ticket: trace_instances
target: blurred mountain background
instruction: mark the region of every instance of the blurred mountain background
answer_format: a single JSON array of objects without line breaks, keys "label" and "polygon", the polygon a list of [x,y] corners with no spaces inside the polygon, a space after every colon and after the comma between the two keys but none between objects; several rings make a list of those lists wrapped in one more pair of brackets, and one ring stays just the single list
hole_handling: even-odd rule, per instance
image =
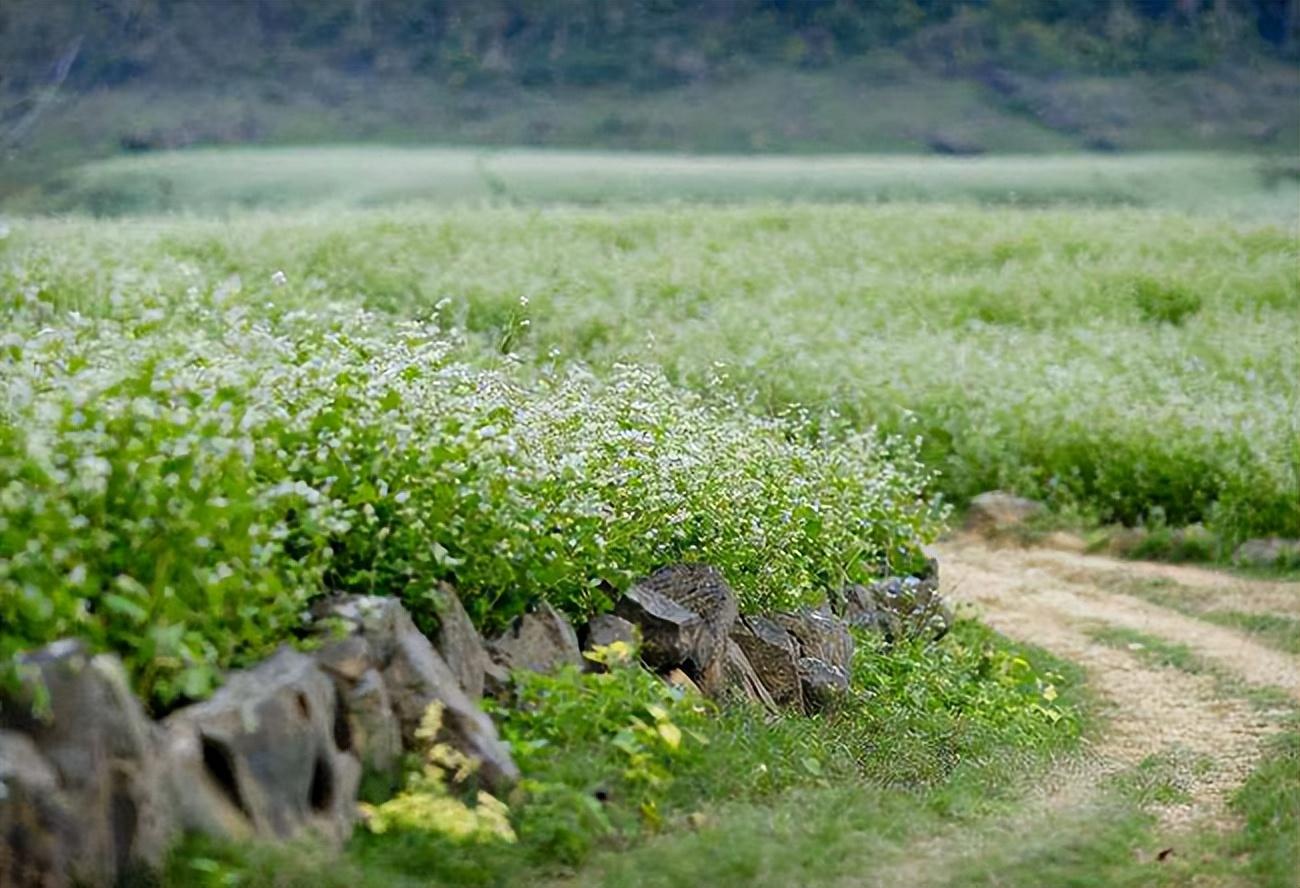
[{"label": "blurred mountain background", "polygon": [[363,142],[537,146],[703,152],[878,152],[955,154],[1207,149],[1295,154],[1300,143],[1300,0],[546,0],[0,0],[0,196],[37,184],[68,165],[116,154],[213,145]]}]

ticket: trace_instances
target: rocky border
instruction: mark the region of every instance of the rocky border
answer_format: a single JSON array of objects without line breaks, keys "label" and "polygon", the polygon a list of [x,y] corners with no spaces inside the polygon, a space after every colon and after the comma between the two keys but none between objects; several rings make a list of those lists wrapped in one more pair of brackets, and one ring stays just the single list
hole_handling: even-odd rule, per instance
[{"label": "rocky border", "polygon": [[312,610],[322,640],[310,654],[284,647],[255,667],[231,672],[215,695],[153,722],[131,692],[121,660],[110,654],[91,654],[76,640],[59,641],[23,657],[23,680],[17,689],[0,690],[0,886],[110,886],[134,872],[158,868],[172,842],[188,832],[235,840],[288,840],[309,833],[338,846],[352,833],[363,772],[398,786],[403,755],[415,748],[418,723],[431,703],[443,705],[443,740],[480,763],[475,779],[494,792],[506,792],[520,777],[509,750],[478,703],[484,693],[509,699],[511,674],[519,670],[551,671],[567,664],[600,669],[581,652],[620,640],[637,646],[647,669],[720,701],[746,701],[773,712],[812,713],[835,704],[849,689],[854,643],[850,625],[878,632],[890,641],[912,635],[942,636],[953,618],[937,594],[937,563],[926,578],[892,578],[843,590],[819,606],[762,616],[740,616],[735,595],[717,570],[701,563],[665,567],[632,586],[609,613],[592,618],[579,632],[549,604],[523,616],[499,637],[483,642],[450,586],[440,585],[440,628],[433,640],[421,633],[397,598],[339,595],[320,600]]}]

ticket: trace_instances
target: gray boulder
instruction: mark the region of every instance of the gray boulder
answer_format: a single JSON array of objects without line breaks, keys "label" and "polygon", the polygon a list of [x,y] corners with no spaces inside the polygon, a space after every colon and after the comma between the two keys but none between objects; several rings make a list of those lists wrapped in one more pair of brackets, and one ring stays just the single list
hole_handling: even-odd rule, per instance
[{"label": "gray boulder", "polygon": [[636,648],[640,642],[637,628],[632,622],[612,614],[600,614],[590,620],[584,628],[584,651],[621,642]]},{"label": "gray boulder", "polygon": [[1029,520],[1045,512],[1046,508],[1042,503],[1002,491],[990,491],[978,495],[972,499],[966,515],[966,529],[974,532],[986,534],[998,534],[1017,528]]},{"label": "gray boulder", "polygon": [[385,776],[394,781],[398,777],[403,749],[401,731],[383,676],[373,665],[374,661],[368,642],[359,633],[325,644],[315,655],[318,664],[335,682],[344,730],[365,773]]},{"label": "gray boulder", "polygon": [[361,767],[352,752],[352,738],[333,683],[311,657],[285,648],[252,669],[233,673],[211,699],[175,712],[163,722],[167,733],[166,757],[181,827],[231,839],[250,835],[283,840],[310,833],[339,844],[351,834]]},{"label": "gray boulder", "polygon": [[845,670],[850,669],[854,648],[853,638],[846,625],[832,613],[828,605],[815,608],[802,608],[792,613],[777,613],[774,618],[797,642],[801,656],[816,658]]},{"label": "gray boulder", "polygon": [[[724,669],[727,639],[738,616],[738,604],[734,594],[720,573],[712,567],[704,564],[678,564],[663,568],[635,584],[625,595],[614,613],[640,626],[644,642],[643,652],[653,657],[670,654],[685,655],[677,662],[669,662],[655,668],[666,669],[680,667],[692,675],[705,694],[718,694],[725,686]],[[658,599],[666,599],[681,611],[666,610]],[[696,616],[699,624],[682,616],[680,611]]]},{"label": "gray boulder", "polygon": [[437,650],[459,681],[462,689],[470,699],[477,700],[483,696],[485,673],[488,667],[489,659],[481,639],[455,591],[449,584],[442,583],[438,584],[439,618],[439,628],[434,643]]},{"label": "gray boulder", "polygon": [[[74,884],[109,885],[135,869],[157,867],[174,835],[175,825],[155,751],[155,730],[131,692],[121,661],[111,655],[90,655],[78,641],[58,641],[23,658],[30,677],[17,691],[0,699],[0,731],[27,737],[30,747],[9,736],[5,785],[15,784],[24,799],[36,791],[45,794],[45,801],[35,806],[21,803],[7,815],[27,820],[46,818],[53,830],[26,843],[19,832],[0,837],[0,856],[10,853],[30,861],[46,859],[59,847],[66,847],[66,873]],[[60,811],[72,819],[71,843],[65,845],[60,824],[66,824]],[[45,713],[34,710],[38,686],[49,705]],[[58,793],[46,793],[56,784]]]},{"label": "gray boulder", "polygon": [[778,705],[737,642],[732,638],[728,638],[724,664],[724,690],[721,695],[725,699],[757,704],[774,713],[778,711]]},{"label": "gray boulder", "polygon": [[40,754],[28,735],[0,730],[0,885],[39,888],[64,888],[71,883],[71,862],[79,851],[81,830],[60,788],[53,768]]},{"label": "gray boulder", "polygon": [[590,672],[598,672],[605,671],[607,667],[588,656],[598,649],[617,643],[625,644],[634,651],[639,650],[641,643],[637,627],[627,620],[612,614],[600,614],[588,621],[579,636],[583,639],[584,667]]},{"label": "gray boulder", "polygon": [[665,673],[684,664],[691,664],[690,672],[698,673],[700,660],[707,661],[711,649],[706,625],[702,617],[678,604],[662,594],[647,587],[633,586],[616,604],[614,614],[636,626],[642,640],[641,655],[646,664],[658,672]]},{"label": "gray boulder", "polygon": [[797,666],[798,645],[794,638],[776,621],[767,617],[746,615],[739,618],[732,630],[730,637],[744,655],[771,698],[779,706],[803,709],[803,698]]},{"label": "gray boulder", "polygon": [[798,661],[798,671],[804,699],[809,710],[814,711],[834,706],[848,694],[850,684],[848,673],[839,667],[813,657],[801,657]]},{"label": "gray boulder", "polygon": [[567,664],[581,668],[584,663],[575,630],[565,617],[545,601],[538,609],[517,619],[508,631],[488,644],[488,650],[492,660],[508,671],[523,670],[546,673],[554,671]]},{"label": "gray boulder", "polygon": [[465,693],[451,669],[415,625],[396,599],[372,596],[343,596],[325,601],[317,607],[318,615],[341,620],[349,632],[360,635],[368,644],[371,666],[381,675],[406,748],[416,747],[416,732],[428,707],[436,701],[445,707],[441,739],[480,763],[479,776],[498,794],[516,783],[520,773],[491,721]]},{"label": "gray boulder", "polygon": [[952,625],[954,615],[938,591],[937,578],[889,577],[866,586],[854,585],[841,590],[834,598],[834,607],[849,626],[877,632],[890,642],[911,638],[941,638]]}]

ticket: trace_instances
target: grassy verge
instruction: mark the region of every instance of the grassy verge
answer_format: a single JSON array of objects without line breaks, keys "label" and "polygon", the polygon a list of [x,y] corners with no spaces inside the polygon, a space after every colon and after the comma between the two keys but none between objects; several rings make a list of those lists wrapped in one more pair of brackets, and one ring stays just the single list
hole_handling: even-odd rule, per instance
[{"label": "grassy verge", "polygon": [[697,713],[700,704],[670,693],[643,673],[618,671],[602,678],[570,674],[526,679],[523,708],[498,715],[525,771],[525,794],[511,803],[517,843],[460,844],[416,831],[360,834],[341,859],[274,850],[190,845],[175,857],[171,882],[246,886],[455,884],[464,885],[538,884],[552,879],[589,884],[674,885],[705,878],[720,885],[783,884],[800,877],[815,882],[852,872],[867,856],[886,855],[943,824],[964,822],[1013,804],[1027,771],[1070,749],[1080,730],[1078,672],[1040,652],[1016,646],[965,620],[942,643],[887,650],[865,641],[854,666],[861,698],[816,718],[769,718],[745,709]]}]

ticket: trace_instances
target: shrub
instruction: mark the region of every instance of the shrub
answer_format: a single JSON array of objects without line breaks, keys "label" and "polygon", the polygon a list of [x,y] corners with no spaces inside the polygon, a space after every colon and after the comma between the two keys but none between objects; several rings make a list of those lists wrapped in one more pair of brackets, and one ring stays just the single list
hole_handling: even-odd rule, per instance
[{"label": "shrub", "polygon": [[208,692],[219,668],[249,661],[299,633],[308,601],[331,589],[402,596],[425,630],[436,624],[435,581],[452,580],[479,626],[492,631],[543,597],[577,617],[609,606],[610,592],[668,562],[703,559],[721,568],[748,608],[790,604],[825,587],[912,562],[942,513],[923,496],[928,477],[906,443],[857,434],[817,441],[790,434],[787,426],[676,389],[655,371],[626,365],[601,382],[579,367],[532,375],[511,360],[484,366],[437,327],[341,310],[290,311],[266,320],[199,300],[179,306],[170,321],[82,321],[8,344],[0,406],[0,658],[67,634],[122,653],[141,690],[162,705]]}]

